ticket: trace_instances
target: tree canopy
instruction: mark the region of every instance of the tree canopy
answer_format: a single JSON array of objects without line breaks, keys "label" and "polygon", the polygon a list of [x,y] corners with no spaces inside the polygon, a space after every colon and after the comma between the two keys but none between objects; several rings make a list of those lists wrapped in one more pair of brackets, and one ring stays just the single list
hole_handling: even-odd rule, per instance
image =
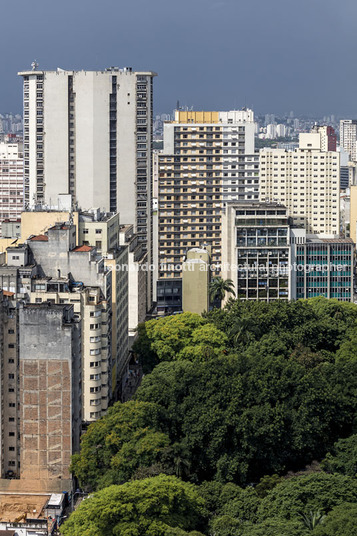
[{"label": "tree canopy", "polygon": [[128,480],[134,475],[136,470],[159,464],[160,472],[164,471],[162,464],[168,455],[168,448],[170,444],[170,439],[161,429],[159,422],[160,408],[152,403],[135,401],[131,401],[124,404],[118,403],[111,408],[105,417],[90,425],[87,432],[82,437],[80,454],[73,455],[71,470],[79,480],[81,486],[91,489],[101,488],[113,484],[120,484]]},{"label": "tree canopy", "polygon": [[353,477],[356,477],[357,473],[357,433],[347,438],[338,440],[322,462],[322,466],[326,472],[339,473]]},{"label": "tree canopy", "polygon": [[[356,475],[357,459],[356,421],[357,409],[357,305],[320,298],[290,302],[243,302],[230,300],[223,310],[215,309],[203,316],[188,313],[152,320],[140,325],[134,349],[146,373],[133,401],[115,404],[102,419],[90,425],[82,440],[80,453],[73,456],[72,470],[83,489],[96,491],[71,517],[65,526],[64,534],[132,536],[150,535],[193,536],[305,536],[313,531],[317,536],[352,535],[356,523],[357,483]],[[176,517],[172,517],[171,504],[164,499],[165,492],[170,497],[181,497],[183,504]],[[314,470],[321,463],[320,472],[305,474],[302,470],[311,463]],[[113,512],[106,525],[103,513],[111,508]],[[339,523],[346,526],[347,533],[336,532]],[[351,514],[348,523],[343,506]],[[83,521],[83,531],[78,528]]]},{"label": "tree canopy", "polygon": [[207,513],[204,505],[204,501],[199,495],[195,486],[181,481],[173,476],[160,475],[156,477],[126,483],[122,485],[113,485],[95,493],[83,501],[77,509],[63,526],[61,531],[64,536],[166,536],[171,535],[183,536],[191,531],[205,526]]}]

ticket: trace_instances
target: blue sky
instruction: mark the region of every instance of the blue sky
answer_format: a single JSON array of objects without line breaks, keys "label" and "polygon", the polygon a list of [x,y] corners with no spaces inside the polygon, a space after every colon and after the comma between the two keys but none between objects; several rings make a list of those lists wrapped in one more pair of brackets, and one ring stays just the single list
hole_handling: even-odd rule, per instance
[{"label": "blue sky", "polygon": [[247,105],[259,112],[282,113],[292,111],[318,116],[332,114],[357,116],[356,92],[357,78],[355,59],[357,48],[357,4],[356,0],[234,0],[19,0],[4,1],[0,13],[2,52],[0,56],[0,111],[21,111],[21,81],[16,75],[17,71],[29,68],[32,61],[36,58],[41,68],[100,69],[113,65],[131,66],[136,70],[155,70],[159,75],[155,82],[155,109],[162,112],[172,110],[179,99],[181,104],[200,109],[230,109]]}]

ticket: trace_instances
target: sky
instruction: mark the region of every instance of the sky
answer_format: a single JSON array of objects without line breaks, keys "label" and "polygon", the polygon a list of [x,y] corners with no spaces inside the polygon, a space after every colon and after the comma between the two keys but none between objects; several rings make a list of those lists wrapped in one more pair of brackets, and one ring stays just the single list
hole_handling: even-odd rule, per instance
[{"label": "sky", "polygon": [[152,70],[159,74],[155,82],[154,112],[171,112],[179,99],[181,105],[200,110],[225,110],[250,106],[257,113],[283,114],[291,111],[316,117],[333,114],[348,117],[357,117],[357,71],[355,64],[357,45],[357,0],[79,0],[3,0],[0,13],[2,51],[0,55],[0,112],[22,112],[22,81],[17,75],[18,71],[30,69],[31,62],[36,59],[40,69],[74,69],[101,70],[110,66],[130,66],[135,70]]}]

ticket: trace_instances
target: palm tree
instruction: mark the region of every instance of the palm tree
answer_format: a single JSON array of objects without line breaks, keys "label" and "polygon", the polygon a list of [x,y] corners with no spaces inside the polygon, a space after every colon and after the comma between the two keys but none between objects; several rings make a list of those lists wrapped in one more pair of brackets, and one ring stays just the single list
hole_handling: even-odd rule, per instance
[{"label": "palm tree", "polygon": [[307,529],[312,531],[319,525],[323,523],[326,517],[326,516],[319,511],[311,511],[307,514],[301,512],[300,514],[303,523]]},{"label": "palm tree", "polygon": [[224,280],[220,277],[214,277],[210,283],[209,292],[211,302],[217,300],[221,301],[224,300],[226,293],[232,294],[235,298],[234,284],[231,279]]}]

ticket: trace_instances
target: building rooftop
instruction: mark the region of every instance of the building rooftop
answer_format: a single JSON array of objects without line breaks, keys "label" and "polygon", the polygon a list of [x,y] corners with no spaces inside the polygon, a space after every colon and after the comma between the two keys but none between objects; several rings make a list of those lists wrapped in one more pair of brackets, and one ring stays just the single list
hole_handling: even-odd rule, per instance
[{"label": "building rooftop", "polygon": [[41,234],[39,235],[33,236],[28,239],[31,241],[48,241],[48,236],[46,235]]},{"label": "building rooftop", "polygon": [[20,76],[39,75],[47,73],[55,73],[59,74],[64,73],[76,74],[81,72],[88,73],[86,72],[104,73],[102,74],[115,72],[133,74],[152,76],[157,76],[157,73],[150,71],[133,71],[131,67],[127,67],[121,68],[112,66],[103,70],[92,71],[88,70],[79,70],[81,71],[63,69],[58,67],[56,70],[38,70],[36,69],[18,72],[19,77]]},{"label": "building rooftop", "polygon": [[63,222],[60,222],[56,223],[47,230],[53,231],[51,230],[69,230],[70,228],[70,224]]},{"label": "building rooftop", "polygon": [[88,252],[93,250],[94,248],[91,246],[85,245],[81,245],[83,246],[78,246],[73,249],[72,251],[77,252]]},{"label": "building rooftop", "polygon": [[354,244],[354,241],[350,238],[319,238],[307,237],[307,242],[322,243],[336,243],[343,244],[347,243],[350,244]]},{"label": "building rooftop", "polygon": [[240,201],[227,201],[226,203],[227,207],[250,208],[255,208],[253,209],[259,208],[266,209],[264,208],[270,209],[274,208],[285,209],[287,210],[285,206],[282,204],[274,201],[270,202],[264,201],[259,201],[244,200]]},{"label": "building rooftop", "polygon": [[47,504],[50,495],[34,495],[18,494],[20,495],[12,494],[0,494],[0,521],[5,522],[11,522],[15,523],[20,522],[24,522],[27,518],[34,519],[43,518],[43,511]]},{"label": "building rooftop", "polygon": [[6,296],[11,297],[15,295],[15,294],[16,293],[12,292],[6,290],[2,290],[4,296]]}]

